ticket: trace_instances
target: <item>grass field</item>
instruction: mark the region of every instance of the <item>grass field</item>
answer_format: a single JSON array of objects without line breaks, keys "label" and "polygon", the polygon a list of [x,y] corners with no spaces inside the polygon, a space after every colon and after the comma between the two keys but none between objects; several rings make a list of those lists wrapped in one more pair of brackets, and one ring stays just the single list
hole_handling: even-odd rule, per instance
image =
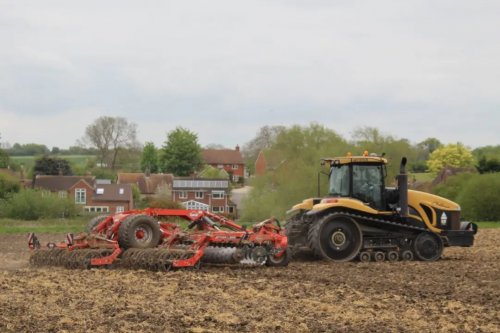
[{"label": "grass field", "polygon": [[85,227],[92,217],[90,216],[83,216],[73,219],[50,219],[33,221],[29,221],[10,219],[0,219],[0,233],[27,233],[31,232],[40,233],[68,233],[70,232],[75,233],[83,231]]},{"label": "grass field", "polygon": [[[71,165],[82,168],[86,166],[89,159],[94,158],[96,156],[88,155],[58,155],[55,157],[59,158],[64,159],[69,161]],[[35,160],[40,156],[10,156],[10,160],[16,163],[16,164],[23,165],[25,170],[30,170],[34,166]]]}]

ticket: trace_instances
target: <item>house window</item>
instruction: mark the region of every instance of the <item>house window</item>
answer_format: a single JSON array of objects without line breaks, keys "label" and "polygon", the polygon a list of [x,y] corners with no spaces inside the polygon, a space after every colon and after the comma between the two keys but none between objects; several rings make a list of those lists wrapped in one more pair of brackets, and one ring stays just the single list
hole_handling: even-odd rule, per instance
[{"label": "house window", "polygon": [[237,182],[239,181],[239,176],[233,175],[232,177],[232,181],[236,183]]},{"label": "house window", "polygon": [[212,198],[215,199],[223,199],[225,195],[225,192],[223,191],[212,191]]},{"label": "house window", "polygon": [[234,212],[234,208],[236,207],[232,206],[227,206],[227,210],[229,214],[233,214]]},{"label": "house window", "polygon": [[182,203],[183,205],[186,209],[197,210],[201,210],[208,211],[209,209],[209,205],[199,202],[192,200]]},{"label": "house window", "polygon": [[95,212],[102,213],[100,212],[107,213],[109,212],[109,207],[105,206],[86,206],[85,209],[86,212],[94,213]]},{"label": "house window", "polygon": [[82,188],[77,188],[75,191],[75,203],[78,204],[85,204],[86,202],[86,189]]},{"label": "house window", "polygon": [[185,191],[179,191],[178,194],[179,199],[186,199],[187,197],[187,192]]},{"label": "house window", "polygon": [[232,164],[232,167],[230,167],[234,170],[235,170],[239,169],[239,165],[237,164]]},{"label": "house window", "polygon": [[65,199],[66,197],[67,199],[67,191],[59,191],[58,194],[59,198]]},{"label": "house window", "polygon": [[224,213],[224,206],[213,206],[212,209],[213,212],[216,213]]},{"label": "house window", "polygon": [[217,168],[222,169],[224,168],[223,164],[219,164],[218,163]]},{"label": "house window", "polygon": [[195,199],[203,199],[204,197],[204,192],[200,191],[196,191],[195,194]]},{"label": "house window", "polygon": [[124,206],[117,206],[116,209],[116,213],[120,213],[125,211]]}]

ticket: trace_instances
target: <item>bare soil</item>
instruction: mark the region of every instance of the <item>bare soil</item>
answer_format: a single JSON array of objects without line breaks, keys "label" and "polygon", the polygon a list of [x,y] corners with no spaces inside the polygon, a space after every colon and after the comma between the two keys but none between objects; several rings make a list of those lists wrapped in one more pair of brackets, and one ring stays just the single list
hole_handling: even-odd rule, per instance
[{"label": "bare soil", "polygon": [[[28,266],[29,252],[26,247],[26,235],[0,235],[0,332],[282,332],[500,332],[500,229],[487,229],[479,231],[474,248],[447,248],[442,259],[434,263],[415,262],[350,263],[336,264],[319,261],[294,261],[286,268],[259,267],[255,268],[203,266],[199,271],[185,270],[163,273],[140,271],[93,269],[89,270],[68,270],[61,268],[32,268]],[[61,240],[61,235],[42,235],[42,241]]]}]

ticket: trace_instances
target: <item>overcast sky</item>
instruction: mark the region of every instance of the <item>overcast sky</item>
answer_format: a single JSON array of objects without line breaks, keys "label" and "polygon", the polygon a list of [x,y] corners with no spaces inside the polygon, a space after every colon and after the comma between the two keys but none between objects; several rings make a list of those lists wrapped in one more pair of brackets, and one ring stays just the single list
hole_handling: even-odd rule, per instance
[{"label": "overcast sky", "polygon": [[343,0],[181,1],[75,1],[0,1],[0,141],[27,143],[33,142],[63,148],[71,146],[84,135],[85,128],[100,116],[121,116],[138,125],[138,139],[161,145],[169,131],[180,125],[197,133],[201,144],[242,145],[252,139],[261,126],[321,123],[348,138],[356,127],[375,126],[385,133],[417,143],[429,137],[436,137],[446,143],[459,141],[471,147],[500,144],[500,1],[440,0],[370,1]]}]

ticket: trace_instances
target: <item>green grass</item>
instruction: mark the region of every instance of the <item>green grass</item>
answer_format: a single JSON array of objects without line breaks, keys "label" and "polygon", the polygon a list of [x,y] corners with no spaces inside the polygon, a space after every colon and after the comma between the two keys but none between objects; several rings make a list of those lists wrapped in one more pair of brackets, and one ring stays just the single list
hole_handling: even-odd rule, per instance
[{"label": "green grass", "polygon": [[82,232],[87,224],[90,220],[92,216],[84,216],[73,219],[49,219],[33,221],[29,221],[10,219],[0,219],[0,234],[21,233],[27,233],[31,232],[40,233],[75,233]]},{"label": "green grass", "polygon": [[[88,160],[93,158],[96,156],[88,155],[55,155],[56,157],[67,160],[73,165],[83,168],[86,166]],[[41,156],[10,156],[10,160],[16,163],[16,164],[23,165],[25,170],[30,170],[34,165],[36,159]]]},{"label": "green grass", "polygon": [[475,222],[478,226],[479,229],[488,228],[500,228],[500,222]]},{"label": "green grass", "polygon": [[435,179],[435,175],[431,173],[410,173],[409,178],[410,182],[415,176],[416,181],[421,182],[430,182]]}]

